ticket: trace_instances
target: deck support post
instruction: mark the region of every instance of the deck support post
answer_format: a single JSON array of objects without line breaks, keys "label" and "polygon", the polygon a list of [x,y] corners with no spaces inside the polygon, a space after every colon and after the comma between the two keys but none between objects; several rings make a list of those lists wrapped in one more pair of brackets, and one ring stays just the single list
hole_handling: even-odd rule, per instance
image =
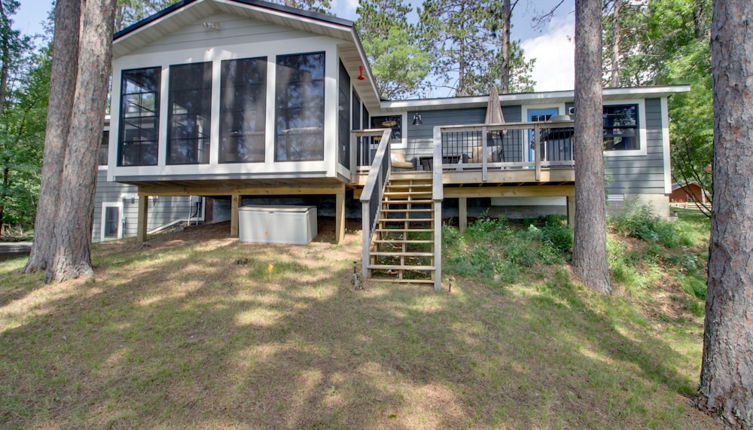
[{"label": "deck support post", "polygon": [[231,199],[231,212],[230,237],[239,237],[239,217],[240,195],[238,194],[232,194]]},{"label": "deck support post", "polygon": [[335,240],[337,244],[341,244],[343,242],[345,233],[345,185],[343,185],[341,189],[336,193],[336,211]]},{"label": "deck support post", "polygon": [[459,229],[461,232],[465,232],[467,228],[468,221],[467,212],[467,197],[458,197],[459,205]]},{"label": "deck support post", "polygon": [[138,241],[142,243],[147,241],[148,208],[149,196],[147,195],[139,194],[138,201],[137,228],[137,235]]},{"label": "deck support post", "polygon": [[574,227],[575,217],[575,196],[571,195],[566,196],[567,216],[567,223],[570,227]]}]

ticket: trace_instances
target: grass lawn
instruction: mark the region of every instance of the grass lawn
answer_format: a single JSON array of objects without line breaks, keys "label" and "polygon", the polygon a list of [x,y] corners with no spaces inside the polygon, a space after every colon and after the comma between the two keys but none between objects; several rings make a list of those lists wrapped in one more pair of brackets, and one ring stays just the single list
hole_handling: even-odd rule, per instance
[{"label": "grass lawn", "polygon": [[[39,276],[19,275],[23,259],[0,262],[0,428],[175,428],[682,428],[715,428],[715,421],[688,405],[699,375],[703,318],[687,306],[689,294],[665,272],[641,285],[625,279],[613,297],[598,296],[572,283],[565,263],[538,264],[508,280],[503,277],[488,283],[459,270],[451,292],[436,293],[429,287],[377,284],[356,292],[349,286],[352,263],[361,255],[357,232],[348,232],[344,246],[320,241],[305,247],[242,244],[226,236],[227,225],[202,227],[158,236],[143,250],[133,239],[95,246],[96,279],[44,286]],[[470,237],[457,234],[458,247]]]}]

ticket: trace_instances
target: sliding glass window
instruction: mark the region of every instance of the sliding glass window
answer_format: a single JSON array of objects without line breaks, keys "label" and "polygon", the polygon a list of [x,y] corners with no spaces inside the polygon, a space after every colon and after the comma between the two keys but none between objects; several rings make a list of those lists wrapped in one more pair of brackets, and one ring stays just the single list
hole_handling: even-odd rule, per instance
[{"label": "sliding glass window", "polygon": [[209,162],[210,127],[211,119],[211,94],[212,66],[210,62],[170,66],[169,93],[169,105],[167,159],[167,164],[200,164]]},{"label": "sliding glass window", "polygon": [[325,52],[276,56],[275,155],[275,161],[319,161],[324,159],[324,78]]},{"label": "sliding glass window", "polygon": [[121,76],[121,94],[119,118],[118,153],[118,166],[137,166],[156,165],[158,161],[158,141],[161,71],[161,67],[148,68],[123,71]]},{"label": "sliding glass window", "polygon": [[221,72],[220,145],[219,162],[224,163],[249,162],[263,162],[265,158],[266,83],[267,69],[267,58],[254,58],[222,61]]}]

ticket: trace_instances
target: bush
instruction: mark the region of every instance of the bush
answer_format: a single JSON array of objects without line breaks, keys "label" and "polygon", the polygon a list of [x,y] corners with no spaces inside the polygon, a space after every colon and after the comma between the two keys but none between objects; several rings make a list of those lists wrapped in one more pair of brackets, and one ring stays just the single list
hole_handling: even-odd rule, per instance
[{"label": "bush", "polygon": [[688,246],[693,245],[693,241],[684,225],[663,219],[653,214],[651,208],[644,206],[640,206],[612,218],[610,223],[616,231],[626,236],[630,236],[650,242],[658,243],[668,248],[674,248],[681,245]]}]

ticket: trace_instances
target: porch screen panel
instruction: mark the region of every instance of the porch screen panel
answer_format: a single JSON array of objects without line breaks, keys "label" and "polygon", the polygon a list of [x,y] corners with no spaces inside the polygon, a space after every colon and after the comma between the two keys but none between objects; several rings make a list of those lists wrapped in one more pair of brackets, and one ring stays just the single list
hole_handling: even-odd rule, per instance
[{"label": "porch screen panel", "polygon": [[219,162],[224,163],[249,162],[263,162],[265,158],[266,85],[267,61],[266,57],[222,61],[221,70],[220,145]]},{"label": "porch screen panel", "polygon": [[167,159],[167,164],[201,164],[209,162],[210,127],[211,119],[211,92],[212,70],[211,62],[205,62],[173,66],[170,67],[169,92],[169,105]]},{"label": "porch screen panel", "polygon": [[158,140],[159,118],[161,71],[160,67],[123,70],[121,77],[121,93],[119,119],[118,150],[118,166],[139,166],[156,165],[158,161]]},{"label": "porch screen panel", "polygon": [[338,117],[338,157],[340,164],[348,168],[350,167],[350,125],[351,120],[350,83],[350,78],[343,64],[340,61],[339,66]]},{"label": "porch screen panel", "polygon": [[275,161],[320,161],[324,159],[324,78],[325,52],[276,56],[275,137]]}]

